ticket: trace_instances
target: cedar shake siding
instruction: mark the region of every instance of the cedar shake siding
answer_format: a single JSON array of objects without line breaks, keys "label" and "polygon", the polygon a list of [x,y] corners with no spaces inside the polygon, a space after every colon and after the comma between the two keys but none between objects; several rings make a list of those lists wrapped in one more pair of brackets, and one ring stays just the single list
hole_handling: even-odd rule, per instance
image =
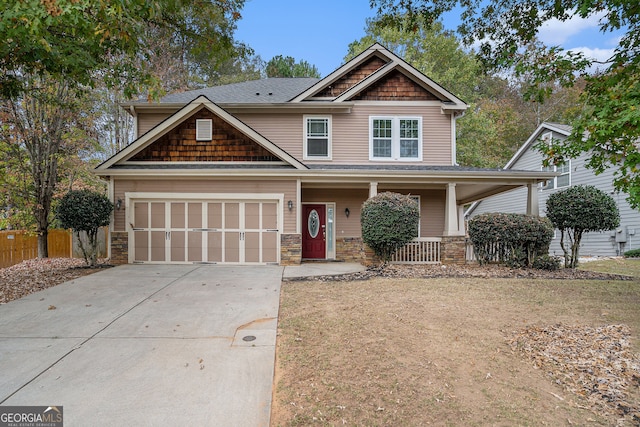
[{"label": "cedar shake siding", "polygon": [[349,72],[345,75],[337,80],[325,89],[315,95],[314,98],[324,98],[326,97],[333,98],[337,97],[385,65],[388,62],[376,56],[375,56],[364,62],[364,63],[359,67]]},{"label": "cedar shake siding", "polygon": [[[134,192],[159,193],[202,193],[203,195],[217,193],[227,194],[236,197],[244,193],[267,193],[284,194],[284,206],[280,206],[283,217],[283,233],[295,233],[297,209],[290,211],[286,207],[288,200],[292,200],[294,206],[296,206],[296,180],[271,180],[267,179],[255,180],[231,180],[222,178],[218,179],[212,178],[195,179],[163,178],[154,177],[153,179],[116,179],[114,183],[114,200],[120,199],[125,200],[125,193]],[[114,231],[125,231],[125,209],[114,211]]]},{"label": "cedar shake siding", "polygon": [[[134,161],[207,161],[211,162],[218,161],[279,161],[280,159],[274,156],[265,149],[208,110],[203,108],[178,126],[138,153],[129,160]],[[212,141],[196,141],[196,119],[212,119],[213,124]]]},{"label": "cedar shake siding", "polygon": [[419,100],[426,101],[438,101],[437,97],[412,81],[402,73],[396,70],[392,72],[352,98],[351,100],[384,101],[415,101]]}]

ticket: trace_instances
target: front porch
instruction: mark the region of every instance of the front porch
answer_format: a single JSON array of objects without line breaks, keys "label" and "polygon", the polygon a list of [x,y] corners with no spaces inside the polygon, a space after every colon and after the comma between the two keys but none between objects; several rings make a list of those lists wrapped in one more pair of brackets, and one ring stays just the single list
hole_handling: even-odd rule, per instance
[{"label": "front porch", "polygon": [[[476,200],[506,189],[524,186],[529,189],[528,210],[531,214],[538,214],[537,193],[537,180],[528,177],[524,180],[510,176],[508,181],[496,182],[495,176],[481,177],[467,174],[463,177],[441,176],[435,177],[403,172],[397,172],[384,176],[361,175],[335,176],[335,172],[327,170],[328,175],[298,182],[298,201],[288,205],[291,212],[296,218],[296,234],[282,235],[282,252],[281,261],[283,265],[295,265],[307,260],[329,260],[370,264],[377,262],[374,253],[362,241],[360,218],[362,204],[369,198],[386,191],[411,195],[420,206],[420,220],[418,234],[415,239],[400,249],[394,254],[391,262],[406,264],[466,264],[464,206]],[[389,173],[376,170],[375,174]],[[292,242],[296,250],[291,253]],[[400,176],[405,173],[410,176]]]}]

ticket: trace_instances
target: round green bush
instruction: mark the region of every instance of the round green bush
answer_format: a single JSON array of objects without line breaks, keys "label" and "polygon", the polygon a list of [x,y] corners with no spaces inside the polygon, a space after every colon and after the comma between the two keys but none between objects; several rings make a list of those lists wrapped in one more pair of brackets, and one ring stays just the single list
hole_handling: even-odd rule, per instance
[{"label": "round green bush", "polygon": [[383,192],[369,199],[363,203],[361,214],[362,240],[384,261],[388,261],[397,249],[413,239],[417,237],[419,221],[419,208],[417,204],[410,196],[389,192]]},{"label": "round green bush", "polygon": [[537,257],[534,261],[532,267],[536,269],[552,271],[558,270],[560,267],[561,261],[558,257],[554,257],[547,255],[549,254],[545,254]]},{"label": "round green bush", "polygon": [[624,252],[624,257],[629,258],[636,258],[640,257],[640,249],[635,249],[631,250]]},{"label": "round green bush", "polygon": [[513,268],[530,267],[535,259],[537,257],[548,253],[550,243],[553,237],[553,226],[547,218],[522,214],[504,213],[485,213],[472,218],[469,222],[468,228],[470,240],[472,241],[476,258],[481,265],[491,262],[501,263]]}]

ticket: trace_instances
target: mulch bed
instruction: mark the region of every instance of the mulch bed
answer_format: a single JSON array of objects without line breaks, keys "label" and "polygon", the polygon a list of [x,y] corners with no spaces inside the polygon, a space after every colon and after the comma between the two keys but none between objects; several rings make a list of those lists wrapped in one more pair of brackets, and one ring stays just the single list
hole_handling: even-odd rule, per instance
[{"label": "mulch bed", "polygon": [[83,259],[57,258],[27,260],[7,268],[0,269],[0,304],[9,302],[27,295],[62,283],[83,276],[93,273],[111,265],[104,263],[104,260],[95,267],[91,268],[87,267]]},{"label": "mulch bed", "polygon": [[[497,265],[490,265],[480,266],[476,264],[458,265],[409,265],[387,264],[383,266],[372,266],[361,272],[336,275],[317,276],[312,280],[327,281],[339,281],[366,280],[377,277],[392,278],[442,278],[453,277],[502,278],[556,279],[567,280],[635,280],[630,276],[595,272],[584,270],[562,268],[554,271],[531,269],[514,269]],[[302,280],[309,280],[309,278],[290,278],[285,280],[293,281]]]}]

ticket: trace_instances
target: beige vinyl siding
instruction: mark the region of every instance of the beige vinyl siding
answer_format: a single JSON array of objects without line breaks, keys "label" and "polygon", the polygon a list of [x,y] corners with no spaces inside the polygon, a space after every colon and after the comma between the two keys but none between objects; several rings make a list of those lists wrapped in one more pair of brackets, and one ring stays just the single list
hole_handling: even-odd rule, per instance
[{"label": "beige vinyl siding", "polygon": [[[284,194],[284,206],[280,207],[283,217],[284,233],[296,233],[296,211],[295,207],[291,212],[286,207],[288,200],[292,200],[294,206],[296,206],[296,181],[288,180],[232,180],[200,179],[196,180],[175,178],[169,179],[156,178],[150,179],[140,179],[136,180],[126,179],[115,180],[114,187],[114,194],[115,200],[119,199],[125,200],[125,194],[129,192],[181,193],[226,193],[238,198],[244,193],[260,194],[258,193]],[[125,231],[125,209],[114,211],[114,231]]]},{"label": "beige vinyl siding", "polygon": [[291,155],[301,161],[303,157],[303,133],[304,127],[302,114],[235,114],[238,118],[250,127]]},{"label": "beige vinyl siding", "polygon": [[445,213],[445,207],[446,191],[434,189],[423,190],[415,189],[385,189],[384,184],[379,184],[378,192],[390,191],[402,194],[408,194],[416,196],[420,196],[420,237],[441,237],[444,231]]},{"label": "beige vinyl siding", "polygon": [[167,118],[172,114],[168,113],[142,113],[137,116],[137,123],[138,135],[135,137],[139,137],[147,132]]},{"label": "beige vinyl siding", "polygon": [[[336,238],[353,237],[361,237],[360,215],[362,203],[368,198],[368,189],[306,189],[302,188],[302,199],[304,203],[311,203],[332,202],[336,203],[335,220],[335,228]],[[350,212],[349,218],[346,217],[345,212],[346,207]]]},{"label": "beige vinyl siding", "polygon": [[[338,189],[334,188],[320,189],[308,189],[302,188],[302,199],[304,203],[325,202],[336,202],[335,226],[337,238],[346,237],[361,237],[360,217],[362,204],[368,197],[368,189]],[[403,190],[393,189],[392,191],[404,194],[419,195],[421,203],[421,237],[441,237],[444,229],[445,207],[445,190]],[[350,214],[348,219],[345,214],[345,208],[349,208]],[[381,185],[379,192],[385,191]]]},{"label": "beige vinyl siding", "polygon": [[[369,116],[395,116],[422,117],[423,147],[423,162],[400,162],[403,164],[420,163],[432,165],[451,165],[451,115],[442,114],[440,106],[409,106],[360,104],[354,106],[351,113],[342,113],[332,114],[332,164],[388,164],[394,162],[370,162],[369,157]],[[302,159],[303,137],[303,114],[238,114],[239,118],[248,125],[284,150],[298,159]],[[304,163],[326,163],[328,160],[308,160]]]}]

